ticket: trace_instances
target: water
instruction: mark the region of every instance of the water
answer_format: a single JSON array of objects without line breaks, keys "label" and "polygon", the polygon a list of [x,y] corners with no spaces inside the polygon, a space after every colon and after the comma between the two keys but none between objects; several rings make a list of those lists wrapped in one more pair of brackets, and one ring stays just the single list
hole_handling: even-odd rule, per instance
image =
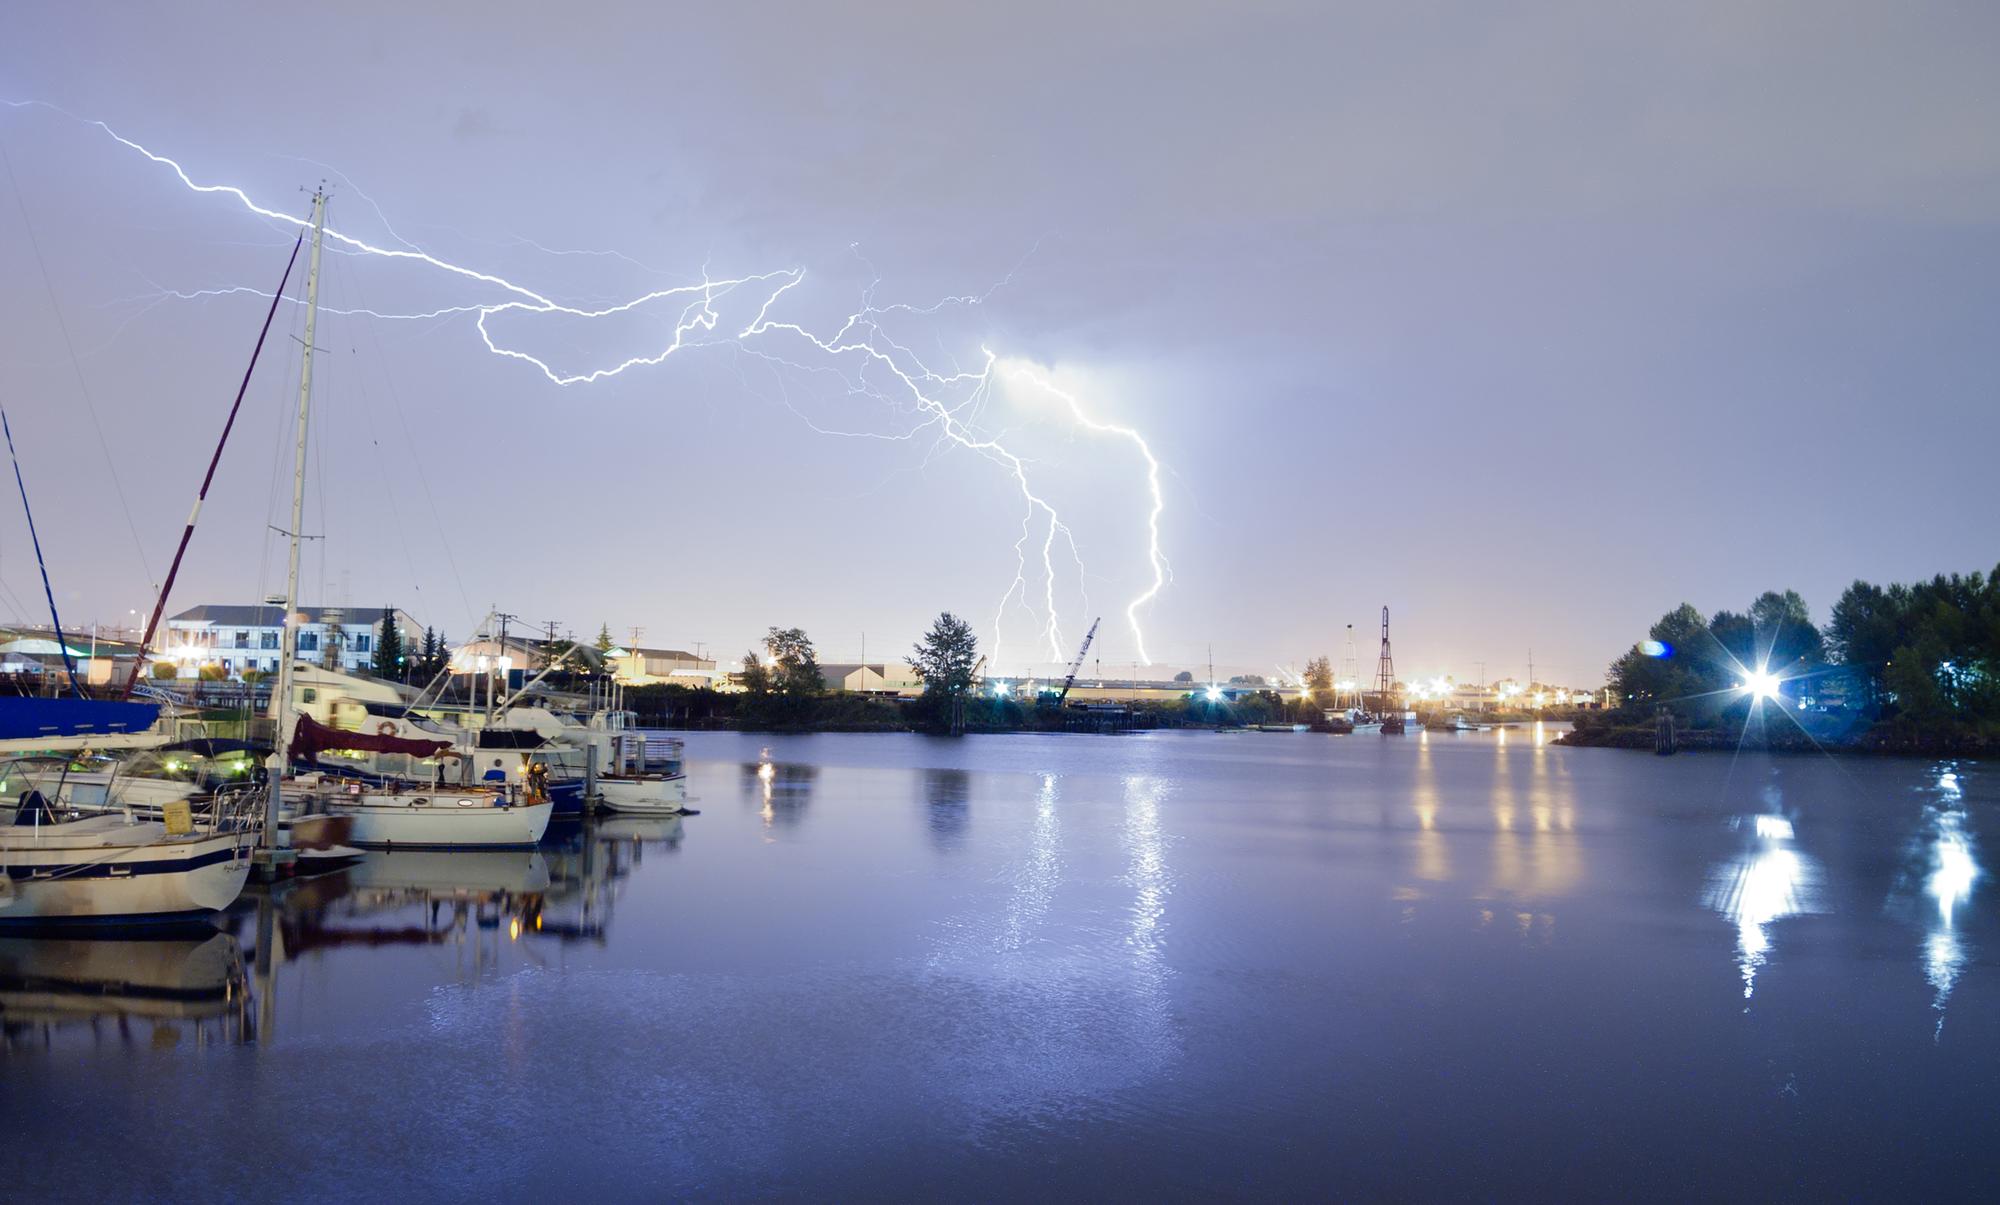
[{"label": "water", "polygon": [[1642,754],[1553,747],[1522,730],[1403,738],[1191,733],[1119,737],[697,736],[687,750],[699,817],[615,823],[526,854],[390,854],[268,906],[275,976],[259,975],[254,901],[209,943],[0,943],[8,1181],[18,1194],[332,1197],[995,1196],[1695,1197],[1972,1196],[2000,1164],[1987,1133],[2000,1101],[2000,978],[1995,973],[1996,890],[1978,868],[1993,840],[2000,781],[1976,764]]}]

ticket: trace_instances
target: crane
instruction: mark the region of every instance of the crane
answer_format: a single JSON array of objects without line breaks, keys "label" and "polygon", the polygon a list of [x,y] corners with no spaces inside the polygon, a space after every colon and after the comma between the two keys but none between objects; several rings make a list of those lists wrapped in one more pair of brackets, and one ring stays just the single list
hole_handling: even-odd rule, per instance
[{"label": "crane", "polygon": [[1101,617],[1094,619],[1084,638],[1078,653],[1070,666],[1066,677],[1055,702],[1059,706],[1063,705],[1083,664],[1094,639],[1095,633],[1101,621]]}]

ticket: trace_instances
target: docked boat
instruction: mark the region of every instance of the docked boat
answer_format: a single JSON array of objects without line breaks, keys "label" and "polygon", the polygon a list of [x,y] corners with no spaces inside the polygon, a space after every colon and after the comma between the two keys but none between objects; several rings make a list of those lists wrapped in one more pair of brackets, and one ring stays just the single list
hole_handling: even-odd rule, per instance
[{"label": "docked boat", "polygon": [[632,723],[632,712],[605,710],[592,715],[588,723],[541,707],[518,706],[508,709],[503,718],[508,727],[535,733],[553,745],[540,754],[551,768],[551,779],[574,776],[594,747],[599,770],[595,778],[601,804],[608,810],[637,815],[675,815],[687,811],[686,777],[682,761],[682,744],[678,739],[641,734]]},{"label": "docked boat", "polygon": [[298,791],[299,815],[323,814],[349,818],[353,826],[345,840],[364,849],[419,847],[426,849],[527,849],[541,842],[554,807],[544,799],[530,799],[509,784],[479,792],[469,787],[405,787],[399,783],[385,787],[325,779],[320,775],[305,775],[288,781],[288,788]]},{"label": "docked boat", "polygon": [[219,827],[212,819],[207,831],[193,831],[192,825],[137,819],[121,814],[96,814],[67,819],[52,809],[41,793],[30,790],[20,798],[12,824],[0,829],[0,927],[130,926],[180,923],[203,918],[234,903],[248,877],[254,833],[225,816]]}]

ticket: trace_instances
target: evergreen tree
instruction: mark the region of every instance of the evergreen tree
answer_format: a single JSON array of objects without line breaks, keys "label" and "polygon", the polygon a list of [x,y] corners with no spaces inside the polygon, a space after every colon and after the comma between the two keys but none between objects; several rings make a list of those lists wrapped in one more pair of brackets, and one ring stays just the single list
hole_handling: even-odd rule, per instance
[{"label": "evergreen tree", "polygon": [[595,647],[601,652],[607,652],[616,647],[607,623],[601,623],[600,631],[595,642]]},{"label": "evergreen tree", "polygon": [[394,607],[385,607],[379,627],[375,644],[373,665],[375,675],[384,679],[400,680],[406,676],[405,649]]}]

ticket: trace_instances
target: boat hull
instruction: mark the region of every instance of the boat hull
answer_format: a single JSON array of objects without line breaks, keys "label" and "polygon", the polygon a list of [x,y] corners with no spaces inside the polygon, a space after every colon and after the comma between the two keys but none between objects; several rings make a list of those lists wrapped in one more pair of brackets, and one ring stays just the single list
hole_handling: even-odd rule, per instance
[{"label": "boat hull", "polygon": [[329,811],[354,819],[348,843],[364,847],[488,848],[531,847],[539,843],[547,829],[553,808],[549,802],[517,806],[457,806],[455,802],[432,803],[427,796],[363,796],[358,801],[329,804]]},{"label": "boat hull", "polygon": [[65,844],[57,831],[70,826],[51,826],[51,841],[0,845],[0,862],[5,864],[5,882],[0,887],[0,927],[88,924],[120,925],[173,924],[204,917],[228,907],[239,895],[249,875],[250,834],[235,833],[129,845]]},{"label": "boat hull", "polygon": [[617,812],[638,815],[675,815],[686,810],[685,776],[681,775],[667,776],[600,777],[598,784],[603,808]]}]

